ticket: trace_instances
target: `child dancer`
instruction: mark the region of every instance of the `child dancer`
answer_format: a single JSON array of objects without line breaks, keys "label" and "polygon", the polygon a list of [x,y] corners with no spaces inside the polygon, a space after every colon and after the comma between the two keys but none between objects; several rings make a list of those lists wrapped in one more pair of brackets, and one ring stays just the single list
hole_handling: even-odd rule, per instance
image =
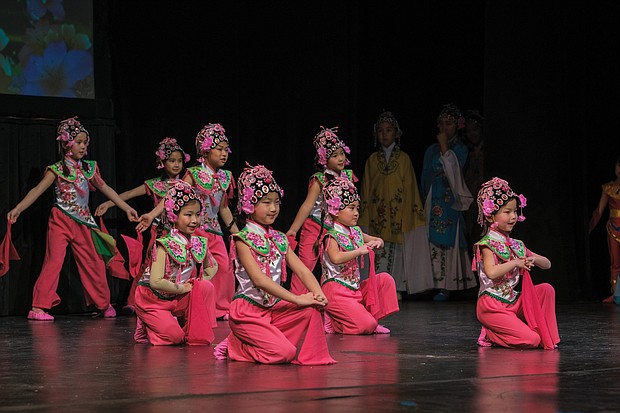
[{"label": "child dancer", "polygon": [[381,238],[368,235],[358,227],[360,197],[353,183],[345,178],[336,178],[326,184],[322,191],[329,216],[333,222],[321,244],[321,255],[322,272],[321,285],[330,304],[325,309],[326,315],[325,331],[329,333],[354,334],[385,334],[391,331],[377,322],[383,318],[399,310],[397,295],[394,279],[386,272],[374,274],[374,259],[371,258],[370,277],[360,283],[360,275],[357,258],[370,253],[372,258],[373,248],[383,248],[384,243]]},{"label": "child dancer", "polygon": [[[190,158],[180,146],[174,138],[166,137],[159,144],[157,151],[155,152],[157,169],[162,170],[160,176],[147,180],[141,185],[120,194],[120,198],[125,201],[137,197],[147,195],[152,198],[155,207],[160,203],[165,196],[169,186],[169,181],[178,179],[184,167],[184,163],[188,162]],[[147,251],[151,251],[156,239],[168,233],[170,229],[170,225],[166,218],[166,214],[162,213],[154,220],[154,225],[151,226],[150,238]],[[135,303],[134,299],[135,291],[139,278],[137,275],[133,280],[126,306],[122,309],[129,313],[133,313],[135,308]],[[103,216],[114,204],[110,201],[105,201],[96,208],[95,216]]]},{"label": "child dancer", "polygon": [[[323,202],[322,188],[327,182],[336,177],[343,176],[354,182],[359,181],[351,169],[344,169],[349,163],[346,154],[351,153],[348,147],[336,134],[338,127],[327,129],[321,126],[321,130],[314,138],[313,143],[317,152],[315,156],[315,166],[317,170],[310,178],[307,195],[286,235],[288,239],[294,239],[301,226],[301,231],[299,239],[298,256],[307,268],[313,271],[318,260],[318,256],[314,250],[314,244],[320,231],[321,223],[325,219],[321,218]],[[297,295],[307,291],[299,280],[294,274],[291,280],[290,291]]]},{"label": "child dancer", "polygon": [[611,295],[602,301],[607,303],[614,302],[620,306],[620,285],[618,281],[620,277],[620,155],[615,162],[615,170],[616,180],[602,185],[602,191],[600,200],[597,208],[593,211],[589,226],[589,234],[595,228],[608,204],[609,206],[609,217],[607,223],[607,237],[610,260],[611,286]]},{"label": "child dancer", "polygon": [[[233,234],[238,230],[234,222],[233,217],[228,205],[228,199],[232,196],[235,184],[231,171],[221,169],[228,159],[229,150],[229,142],[222,124],[206,124],[196,136],[196,148],[198,165],[188,168],[183,180],[193,185],[204,207],[204,214],[201,226],[196,235],[207,237],[210,250],[218,264],[218,271],[212,281],[216,289],[216,318],[221,319],[227,319],[230,305],[235,287],[235,278],[230,268],[228,255],[218,217],[221,217],[228,230]],[[147,228],[156,216],[160,215],[163,210],[162,202],[148,214],[143,215],[137,229],[141,231]]]},{"label": "child dancer", "polygon": [[[206,238],[193,235],[199,225],[202,212],[202,205],[196,193],[190,185],[180,180],[168,182],[170,187],[164,201],[167,218],[174,228],[165,236],[157,239],[151,262],[140,279],[135,298],[137,321],[135,338],[137,342],[147,342],[146,337],[141,336],[144,328],[151,345],[174,345],[186,342],[190,345],[209,345],[214,339],[213,328],[216,324],[215,317],[215,290],[210,281],[217,269],[217,264],[209,254]],[[207,265],[203,266],[202,278],[195,277],[196,264],[207,260]],[[183,319],[184,327],[180,326],[177,316]]]},{"label": "child dancer", "polygon": [[465,224],[463,212],[468,209],[473,201],[473,196],[466,185],[463,176],[463,168],[467,160],[468,148],[460,139],[459,130],[464,127],[465,121],[458,107],[452,103],[444,105],[437,119],[437,125],[439,132],[436,136],[436,142],[427,147],[424,156],[421,183],[421,194],[425,201],[424,208],[428,224],[432,271],[434,285],[440,291],[432,298],[436,301],[448,301],[450,296],[450,291],[462,291],[471,288],[475,281],[465,235]]},{"label": "child dancer", "polygon": [[[486,235],[474,245],[475,258],[471,269],[477,270],[480,281],[480,287],[476,310],[478,319],[483,326],[478,342],[481,347],[494,345],[512,348],[538,348],[553,349],[560,342],[555,313],[555,291],[550,284],[544,283],[533,286],[528,270],[535,266],[546,270],[552,266],[548,258],[528,250],[522,241],[511,238],[510,234],[517,221],[522,221],[526,218],[517,210],[526,206],[526,197],[515,193],[505,180],[496,177],[483,184],[478,194],[477,201],[479,210],[478,222],[483,228]],[[521,294],[514,289],[522,278]]]},{"label": "child dancer", "polygon": [[124,210],[130,221],[138,221],[137,212],[123,201],[115,191],[105,183],[100,174],[96,161],[84,160],[90,139],[89,133],[77,119],[73,117],[60,121],[57,131],[58,152],[61,160],[47,167],[43,177],[37,186],[31,189],[15,208],[8,212],[7,219],[12,223],[54,183],[55,199],[48,223],[46,252],[41,272],[34,286],[32,308],[28,314],[28,319],[39,321],[51,321],[55,318],[46,311],[59,304],[61,300],[56,292],[67,246],[71,246],[77,265],[87,304],[93,304],[102,311],[104,317],[111,318],[117,315],[110,303],[110,291],[107,283],[105,263],[100,254],[110,258],[114,255],[113,238],[107,248],[99,241],[96,248],[93,237],[103,237],[91,214],[88,204],[90,190],[98,189],[107,197]]},{"label": "child dancer", "polygon": [[[273,178],[271,171],[260,165],[252,167],[248,165],[238,178],[238,210],[243,229],[233,235],[234,244],[230,248],[235,264],[235,273],[239,284],[230,309],[229,323],[231,330],[229,336],[216,347],[214,354],[216,358],[269,364],[288,363],[307,365],[330,364],[335,362],[329,354],[322,326],[321,313],[316,309],[327,306],[327,301],[316,279],[289,247],[285,234],[270,228],[279,213],[282,190]],[[285,278],[287,265],[297,273],[304,285],[310,292],[296,295],[281,286],[281,282]]]},{"label": "child dancer", "polygon": [[363,231],[381,238],[385,244],[381,251],[376,254],[376,270],[389,273],[394,277],[399,299],[406,293],[412,294],[433,288],[431,263],[428,242],[428,228],[420,195],[416,175],[410,157],[400,146],[402,131],[397,120],[391,112],[383,110],[374,126],[375,144],[379,143],[379,149],[367,158],[361,188],[361,210],[359,224]]}]

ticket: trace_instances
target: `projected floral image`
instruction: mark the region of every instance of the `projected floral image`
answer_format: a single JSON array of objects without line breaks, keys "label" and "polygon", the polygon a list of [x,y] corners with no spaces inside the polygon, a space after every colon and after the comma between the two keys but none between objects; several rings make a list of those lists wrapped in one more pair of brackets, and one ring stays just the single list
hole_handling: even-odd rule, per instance
[{"label": "projected floral image", "polygon": [[92,41],[92,0],[2,0],[2,13],[0,13],[0,93],[18,95],[83,98],[95,98]]}]

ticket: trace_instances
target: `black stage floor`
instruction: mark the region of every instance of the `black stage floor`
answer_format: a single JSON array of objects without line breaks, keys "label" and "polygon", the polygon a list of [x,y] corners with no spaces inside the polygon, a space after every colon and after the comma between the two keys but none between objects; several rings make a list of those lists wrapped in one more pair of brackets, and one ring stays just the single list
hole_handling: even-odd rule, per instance
[{"label": "black stage floor", "polygon": [[[32,322],[23,317],[0,317],[0,412],[95,412],[110,413],[133,412],[163,413],[190,412],[296,412],[500,412],[620,412],[620,305],[595,303],[558,304],[557,311],[561,342],[558,350],[513,350],[476,347],[479,326],[475,318],[473,301],[434,302],[430,301],[403,301],[400,312],[387,318],[384,324],[392,330],[392,335],[362,336],[328,335],[331,354],[339,363],[330,366],[304,367],[289,365],[273,366],[214,360],[211,347],[155,347],[133,343],[134,316],[122,316],[109,320],[84,315],[58,316],[54,322]],[[226,322],[217,322],[216,343],[229,332]]]}]

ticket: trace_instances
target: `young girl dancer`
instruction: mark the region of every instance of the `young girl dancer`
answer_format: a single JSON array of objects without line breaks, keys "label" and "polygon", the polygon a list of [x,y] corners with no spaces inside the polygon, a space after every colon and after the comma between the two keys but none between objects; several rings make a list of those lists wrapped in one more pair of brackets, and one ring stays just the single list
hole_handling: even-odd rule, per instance
[{"label": "young girl dancer", "polygon": [[412,294],[433,288],[431,273],[430,250],[428,244],[428,227],[415,173],[410,157],[400,146],[402,131],[395,116],[390,111],[383,111],[374,125],[373,131],[375,144],[379,144],[379,149],[367,158],[361,188],[361,212],[358,224],[363,230],[384,240],[385,246],[376,255],[376,270],[389,273],[394,277],[399,298],[406,293]]},{"label": "young girl dancer", "polygon": [[391,331],[377,322],[399,310],[397,295],[394,279],[386,272],[374,274],[374,259],[371,258],[371,266],[369,278],[360,283],[360,274],[357,258],[367,254],[373,254],[372,249],[383,248],[384,243],[381,238],[368,235],[357,226],[360,198],[354,184],[346,178],[336,178],[326,184],[322,191],[329,215],[333,223],[322,241],[320,254],[322,269],[321,285],[330,304],[325,309],[326,316],[325,331],[329,333],[354,334],[385,334]]},{"label": "young girl dancer", "polygon": [[[216,325],[215,316],[215,290],[210,281],[217,269],[217,264],[210,255],[206,238],[193,235],[200,223],[202,211],[202,205],[196,193],[190,185],[180,180],[170,181],[164,204],[168,221],[173,225],[173,229],[165,236],[157,239],[150,265],[146,267],[137,287],[135,300],[137,319],[136,335],[134,336],[137,342],[146,342],[147,338],[140,335],[144,328],[149,341],[152,345],[174,345],[186,342],[190,345],[209,345],[214,339],[213,329]],[[196,277],[196,264],[206,260],[201,277]],[[184,326],[180,326],[178,318],[182,318]]]},{"label": "young girl dancer", "polygon": [[[216,347],[214,354],[216,358],[269,364],[288,363],[307,365],[330,364],[335,362],[329,354],[320,313],[317,309],[327,306],[327,301],[314,276],[289,247],[285,234],[270,228],[280,212],[280,203],[283,192],[268,169],[261,165],[247,166],[238,178],[238,208],[240,223],[243,229],[233,235],[234,243],[231,247],[231,253],[235,263],[235,274],[239,284],[230,309],[229,323],[231,330],[229,336]],[[281,286],[281,282],[285,278],[287,265],[298,274],[303,284],[310,292],[296,295]]]},{"label": "young girl dancer", "polygon": [[[221,169],[228,159],[229,150],[229,142],[223,126],[217,123],[205,125],[196,136],[196,148],[198,165],[188,168],[183,180],[193,185],[204,207],[204,214],[201,226],[196,235],[207,237],[210,250],[218,264],[218,271],[212,281],[216,289],[216,317],[222,319],[227,319],[230,305],[235,287],[235,279],[229,264],[229,258],[218,217],[221,217],[228,230],[232,233],[238,232],[228,205],[228,199],[232,196],[235,184],[231,171]],[[142,216],[138,230],[145,230],[156,216],[160,215],[163,210],[163,206],[161,202],[156,208],[149,213]]]},{"label": "young girl dancer", "polygon": [[[155,208],[160,203],[165,196],[169,186],[169,181],[178,179],[184,167],[184,163],[188,162],[190,158],[180,146],[174,138],[166,137],[159,144],[157,151],[155,152],[157,169],[162,170],[160,176],[147,180],[141,185],[120,194],[120,198],[125,201],[137,197],[147,195],[152,198]],[[154,220],[154,225],[151,226],[150,238],[147,251],[151,251],[156,239],[168,233],[170,229],[170,224],[166,218],[166,214],[162,213]],[[139,277],[131,274],[135,276],[128,296],[127,303],[123,310],[130,313],[134,312],[135,303],[134,299],[135,291]],[[95,216],[103,216],[114,204],[110,201],[105,201],[96,208]]]},{"label": "young girl dancer", "polygon": [[[351,169],[344,169],[349,163],[346,154],[351,153],[348,147],[336,134],[338,127],[327,129],[321,126],[321,131],[315,135],[313,143],[317,152],[315,156],[315,166],[317,170],[310,178],[308,188],[307,197],[300,207],[294,220],[286,234],[288,238],[294,239],[301,226],[301,231],[299,239],[298,256],[307,268],[313,271],[318,260],[318,256],[314,250],[314,244],[321,229],[323,201],[322,188],[327,182],[336,177],[343,176],[354,182],[359,181]],[[290,291],[297,295],[307,291],[297,277],[293,275],[291,279]]]},{"label": "young girl dancer", "polygon": [[115,191],[105,183],[100,174],[96,161],[84,160],[90,139],[89,133],[77,119],[73,117],[60,121],[57,131],[57,142],[60,161],[47,167],[42,179],[35,187],[31,189],[15,208],[8,212],[7,218],[12,223],[54,183],[55,199],[48,223],[46,252],[41,272],[34,286],[32,308],[28,314],[28,319],[39,321],[51,321],[55,318],[46,311],[59,304],[61,300],[56,291],[67,248],[70,244],[74,255],[87,304],[93,304],[102,311],[104,318],[116,317],[116,312],[110,304],[110,292],[106,277],[105,263],[100,254],[111,258],[114,254],[114,245],[104,248],[99,241],[96,248],[93,238],[102,236],[91,214],[88,204],[90,190],[98,189],[124,211],[130,221],[138,221],[137,212],[123,201]]},{"label": "young girl dancer", "polygon": [[[537,348],[554,349],[560,341],[555,314],[555,291],[550,284],[544,283],[534,286],[528,272],[534,266],[548,270],[551,266],[549,259],[526,248],[523,242],[509,237],[515,224],[526,218],[517,211],[526,206],[526,198],[522,195],[517,195],[505,180],[496,177],[483,184],[478,194],[477,201],[479,210],[478,223],[483,227],[485,234],[474,246],[475,256],[472,269],[477,270],[480,281],[480,287],[476,310],[478,319],[483,326],[478,342],[481,347],[494,345],[512,348]],[[514,289],[522,278],[521,293]]]},{"label": "young girl dancer", "polygon": [[597,208],[593,211],[589,226],[589,234],[596,227],[605,209],[609,204],[609,216],[606,227],[607,231],[607,238],[610,261],[611,285],[611,294],[602,301],[607,303],[614,302],[620,306],[620,284],[618,283],[620,276],[620,155],[615,162],[615,170],[616,180],[602,185],[602,191],[600,200]]}]

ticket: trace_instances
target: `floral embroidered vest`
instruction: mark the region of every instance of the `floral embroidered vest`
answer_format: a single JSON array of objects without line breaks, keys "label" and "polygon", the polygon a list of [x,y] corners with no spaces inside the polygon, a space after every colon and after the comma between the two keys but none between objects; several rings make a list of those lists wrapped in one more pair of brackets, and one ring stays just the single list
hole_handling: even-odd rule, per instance
[{"label": "floral embroidered vest", "polygon": [[[248,221],[244,229],[233,235],[233,239],[238,239],[249,247],[254,258],[262,272],[276,283],[281,284],[286,276],[286,265],[285,256],[288,249],[288,241],[285,234],[270,228],[267,230],[262,226],[252,221]],[[239,283],[234,299],[244,299],[251,303],[260,307],[270,307],[279,301],[279,298],[257,288],[252,281],[239,259],[235,255],[235,275]]]},{"label": "floral embroidered vest", "polygon": [[[330,260],[326,247],[321,253],[321,262],[322,270],[321,285],[331,281],[337,282],[353,290],[359,289],[360,277],[359,266],[356,259],[340,264],[335,264]],[[330,237],[337,241],[340,251],[352,251],[361,247],[364,243],[362,230],[357,226],[347,227],[335,222],[334,226],[328,230],[326,237]]]},{"label": "floral embroidered vest", "polygon": [[486,294],[503,302],[510,303],[514,303],[518,297],[519,293],[515,288],[519,282],[520,278],[520,272],[519,268],[515,268],[503,276],[495,279],[490,279],[486,274],[480,252],[481,247],[488,247],[494,254],[496,263],[501,263],[506,262],[514,258],[519,258],[524,259],[527,255],[527,250],[523,242],[519,240],[508,238],[502,234],[491,229],[480,241],[475,244],[476,257],[473,270],[477,270],[480,282],[479,296]]}]

